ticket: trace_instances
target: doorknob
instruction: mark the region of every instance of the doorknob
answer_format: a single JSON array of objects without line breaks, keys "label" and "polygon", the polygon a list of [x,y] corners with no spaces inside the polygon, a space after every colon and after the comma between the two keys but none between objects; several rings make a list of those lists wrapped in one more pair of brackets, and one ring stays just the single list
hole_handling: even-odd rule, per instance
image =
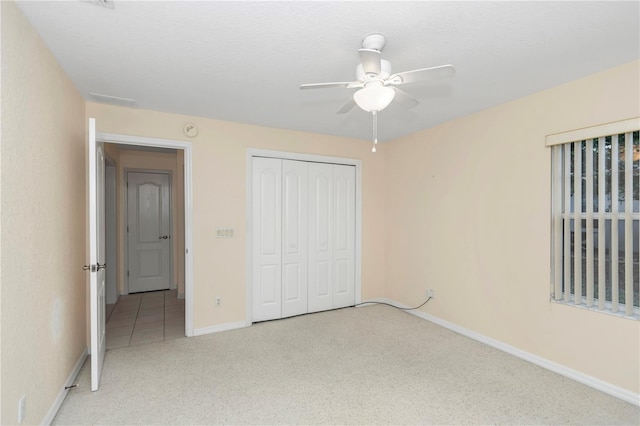
[{"label": "doorknob", "polygon": [[167,235],[163,235],[165,236],[160,236],[159,239],[166,239],[164,240],[171,238]]},{"label": "doorknob", "polygon": [[84,270],[88,270],[92,272],[96,272],[102,269],[105,269],[106,267],[106,263],[101,265],[101,264],[98,263],[94,265],[84,265],[82,269]]}]

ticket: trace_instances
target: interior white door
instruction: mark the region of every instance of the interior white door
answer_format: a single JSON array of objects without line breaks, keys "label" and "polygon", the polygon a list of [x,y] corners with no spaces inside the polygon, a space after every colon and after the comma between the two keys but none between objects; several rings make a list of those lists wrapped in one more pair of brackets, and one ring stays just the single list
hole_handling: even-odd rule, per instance
[{"label": "interior white door", "polygon": [[308,190],[309,201],[308,230],[308,266],[309,270],[308,279],[308,312],[314,312],[331,309],[333,305],[333,242],[334,236],[332,231],[334,218],[333,213],[333,165],[320,163],[309,163],[308,177],[309,181]]},{"label": "interior white door", "polygon": [[89,122],[88,158],[89,166],[89,232],[90,248],[89,252],[90,286],[91,352],[91,387],[92,391],[98,390],[105,353],[106,342],[105,325],[105,221],[104,188],[105,165],[103,143],[96,141],[95,119],[90,117]]},{"label": "interior white door", "polygon": [[170,289],[172,267],[170,232],[171,227],[170,216],[170,179],[167,173],[127,172],[127,209],[129,293]]},{"label": "interior white door", "polygon": [[282,160],[282,202],[283,206],[282,231],[282,318],[286,317],[308,313],[307,300],[308,279],[307,264],[307,238],[308,184],[307,180],[308,172],[308,163],[302,161]]},{"label": "interior white door", "polygon": [[333,251],[334,266],[333,273],[333,309],[355,305],[355,166],[333,165],[333,216],[334,220],[333,227],[334,240]]},{"label": "interior white door", "polygon": [[282,203],[281,198],[282,160],[278,159],[255,157],[252,162],[252,264],[252,303],[253,321],[262,321],[281,317],[282,309],[282,284],[281,280],[282,250]]}]

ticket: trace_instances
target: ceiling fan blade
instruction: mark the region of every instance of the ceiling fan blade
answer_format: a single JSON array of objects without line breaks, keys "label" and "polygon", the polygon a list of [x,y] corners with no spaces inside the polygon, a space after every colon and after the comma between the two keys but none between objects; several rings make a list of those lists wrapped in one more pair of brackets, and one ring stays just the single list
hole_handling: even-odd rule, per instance
[{"label": "ceiling fan blade", "polygon": [[306,84],[301,84],[300,89],[303,90],[307,89],[336,88],[347,88],[360,87],[361,82],[330,82],[326,83]]},{"label": "ceiling fan blade", "polygon": [[393,88],[396,94],[395,93],[394,101],[398,103],[406,108],[412,108],[418,105],[419,101],[404,91],[394,87]]},{"label": "ceiling fan blade", "polygon": [[359,52],[360,61],[362,65],[364,73],[367,74],[372,73],[377,75],[381,73],[381,55],[380,51],[371,49],[361,49],[357,52]]},{"label": "ceiling fan blade", "polygon": [[349,112],[352,108],[356,106],[356,102],[354,101],[353,97],[350,97],[348,101],[337,111],[337,114],[343,114]]},{"label": "ceiling fan blade", "polygon": [[441,66],[419,69],[393,74],[387,79],[387,83],[395,85],[425,81],[451,77],[455,74],[455,68],[451,65],[443,65]]}]

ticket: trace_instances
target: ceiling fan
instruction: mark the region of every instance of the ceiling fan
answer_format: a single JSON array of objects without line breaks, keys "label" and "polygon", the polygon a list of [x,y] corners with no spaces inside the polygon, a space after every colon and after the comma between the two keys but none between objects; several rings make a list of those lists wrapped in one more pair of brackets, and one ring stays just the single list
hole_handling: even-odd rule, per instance
[{"label": "ceiling fan", "polygon": [[356,81],[350,82],[336,82],[309,84],[302,84],[299,89],[342,88],[360,88],[336,113],[340,114],[347,113],[356,105],[368,112],[383,110],[395,99],[398,103],[408,108],[416,106],[419,101],[397,87],[404,84],[419,82],[451,77],[456,73],[453,65],[445,65],[418,69],[391,74],[391,66],[389,62],[381,58],[381,52],[385,45],[385,37],[380,34],[372,34],[365,37],[362,42],[362,48],[358,50],[360,63],[356,68]]},{"label": "ceiling fan", "polygon": [[405,84],[451,77],[456,73],[453,65],[445,65],[418,69],[392,74],[390,62],[381,58],[381,52],[385,46],[386,38],[380,34],[372,34],[365,37],[362,42],[362,48],[358,50],[360,61],[356,68],[356,81],[348,82],[335,82],[308,84],[301,85],[299,89],[344,88],[358,88],[351,98],[336,112],[341,115],[348,112],[357,105],[364,110],[373,114],[373,133],[374,145],[372,151],[376,151],[375,144],[377,144],[377,113],[387,107],[393,100],[407,108],[415,107],[419,101],[396,86]]}]

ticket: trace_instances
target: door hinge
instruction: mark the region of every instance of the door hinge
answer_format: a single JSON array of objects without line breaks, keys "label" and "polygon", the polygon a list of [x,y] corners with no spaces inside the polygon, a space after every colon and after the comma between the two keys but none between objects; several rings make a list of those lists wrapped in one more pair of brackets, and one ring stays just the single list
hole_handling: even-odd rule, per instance
[{"label": "door hinge", "polygon": [[127,234],[129,231],[129,227],[127,224]]},{"label": "door hinge", "polygon": [[127,277],[129,277],[129,269],[127,272]]}]

